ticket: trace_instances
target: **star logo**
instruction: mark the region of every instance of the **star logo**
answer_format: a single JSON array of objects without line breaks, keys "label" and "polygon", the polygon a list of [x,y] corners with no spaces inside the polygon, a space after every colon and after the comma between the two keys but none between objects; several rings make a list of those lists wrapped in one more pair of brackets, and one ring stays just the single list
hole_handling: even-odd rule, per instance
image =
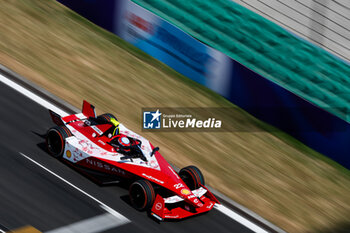
[{"label": "star logo", "polygon": [[153,117],[151,121],[152,122],[155,120],[159,121],[159,117],[160,117],[162,113],[159,112],[159,109],[156,109],[158,110],[154,113],[151,113],[151,114]]},{"label": "star logo", "polygon": [[162,113],[161,113],[158,108],[157,111],[144,111],[143,114],[143,128],[146,129],[160,129],[161,127],[161,117]]}]

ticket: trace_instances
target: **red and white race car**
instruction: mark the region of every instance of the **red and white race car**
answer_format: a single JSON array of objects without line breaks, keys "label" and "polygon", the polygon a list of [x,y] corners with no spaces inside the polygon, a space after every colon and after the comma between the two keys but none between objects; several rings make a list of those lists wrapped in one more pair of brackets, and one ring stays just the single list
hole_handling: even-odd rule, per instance
[{"label": "red and white race car", "polygon": [[153,217],[159,220],[170,219],[181,219],[211,210],[218,201],[215,197],[204,185],[204,178],[199,169],[194,166],[190,166],[183,168],[177,173],[161,155],[158,147],[154,147],[148,140],[126,128],[123,124],[119,124],[119,134],[114,134],[116,118],[111,114],[103,114],[97,117],[93,106],[84,100],[82,113],[62,117],[50,110],[51,118],[56,125],[48,130],[46,140],[48,152],[53,156],[67,161],[83,172],[92,176],[102,182],[125,180],[130,181],[129,192],[131,204],[138,210],[148,210]]}]

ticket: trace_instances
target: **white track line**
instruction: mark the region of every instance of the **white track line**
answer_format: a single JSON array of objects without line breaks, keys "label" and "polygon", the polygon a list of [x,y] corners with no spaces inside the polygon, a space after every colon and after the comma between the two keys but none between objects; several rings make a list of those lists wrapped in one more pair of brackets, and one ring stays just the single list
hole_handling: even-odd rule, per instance
[{"label": "white track line", "polygon": [[1,229],[0,228],[0,233],[7,233]]},{"label": "white track line", "polygon": [[123,224],[123,223],[119,221],[115,221],[115,217],[111,214],[110,213],[107,213],[87,219],[65,226],[45,232],[46,233],[77,233],[81,232],[86,233],[94,233],[103,232],[108,230],[119,226]]},{"label": "white track line", "polygon": [[65,116],[69,114],[52,104],[46,100],[35,94],[24,88],[11,80],[0,74],[0,81],[10,87],[21,93],[35,102],[48,109],[50,109],[55,112],[62,116]]},{"label": "white track line", "polygon": [[[48,109],[50,109],[55,112],[62,116],[68,115],[69,114],[52,104],[46,100],[24,88],[6,77],[0,74],[0,81],[19,92],[26,96],[35,102]],[[222,205],[216,205],[216,209],[222,213],[226,215],[245,226],[250,229],[256,232],[263,233],[267,232],[262,228],[246,219],[236,213],[228,208]],[[78,188],[49,170],[45,167],[33,160],[27,156],[21,153],[21,155],[25,157],[30,160],[57,177],[86,195],[94,200],[100,204],[102,208],[103,208],[110,213],[115,215],[117,218],[121,217],[125,218],[116,211],[112,209],[106,205],[89,194]]]},{"label": "white track line", "polygon": [[99,203],[101,208],[102,208],[118,219],[121,224],[125,224],[129,222],[130,222],[130,220],[105,204],[99,200],[83,190],[76,186],[71,183],[55,173],[39,163],[26,155],[20,152],[20,153],[22,156],[30,161],[43,169],[52,175],[56,177],[67,184],[80,192],[93,200],[98,203]]},{"label": "white track line", "polygon": [[237,222],[238,222],[251,230],[258,233],[267,233],[269,232],[265,230],[248,220],[240,215],[236,213],[230,209],[220,204],[215,204],[214,208],[231,218]]}]

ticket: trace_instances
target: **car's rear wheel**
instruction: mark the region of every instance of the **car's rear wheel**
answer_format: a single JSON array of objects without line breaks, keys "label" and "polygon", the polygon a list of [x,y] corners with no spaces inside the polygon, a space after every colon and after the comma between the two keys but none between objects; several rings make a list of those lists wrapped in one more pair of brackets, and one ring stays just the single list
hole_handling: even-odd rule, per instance
[{"label": "car's rear wheel", "polygon": [[66,138],[72,136],[72,134],[68,128],[64,126],[56,126],[49,129],[46,135],[46,139],[47,149],[48,151],[53,157],[58,158],[62,156],[64,151],[65,141]]},{"label": "car's rear wheel", "polygon": [[100,115],[96,118],[109,122],[110,122],[112,118],[116,119],[117,121],[117,119],[113,114],[109,113],[105,113],[105,114]]},{"label": "car's rear wheel", "polygon": [[130,199],[132,206],[136,209],[140,211],[147,210],[151,208],[155,199],[155,193],[154,189],[152,185],[149,181],[145,180],[137,180],[130,185],[129,192]]},{"label": "car's rear wheel", "polygon": [[197,167],[193,166],[189,166],[182,168],[179,173],[180,178],[184,181],[187,186],[192,190],[196,189],[200,187],[200,185],[205,185],[205,182],[204,177],[200,170]]}]

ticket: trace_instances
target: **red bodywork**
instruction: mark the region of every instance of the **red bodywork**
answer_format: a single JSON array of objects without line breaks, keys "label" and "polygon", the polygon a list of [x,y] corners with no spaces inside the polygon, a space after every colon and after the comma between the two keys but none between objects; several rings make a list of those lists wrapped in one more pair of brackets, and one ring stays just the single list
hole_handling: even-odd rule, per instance
[{"label": "red bodywork", "polygon": [[[54,112],[50,114],[53,120],[58,126],[63,124],[69,128],[75,138],[74,140],[67,138],[65,143],[66,147],[63,159],[68,160],[71,164],[86,168],[107,174],[129,179],[145,179],[151,182],[155,186],[159,186],[167,190],[168,194],[166,197],[157,194],[150,214],[160,220],[169,219],[180,219],[188,217],[211,210],[218,201],[210,191],[206,187],[202,186],[201,191],[206,193],[200,196],[195,195],[186,185],[176,172],[162,156],[157,150],[151,158],[145,153],[147,161],[139,159],[122,159],[121,154],[116,151],[115,147],[109,144],[115,138],[122,137],[135,138],[142,142],[142,150],[153,150],[154,146],[145,139],[122,126],[120,135],[114,136],[110,138],[104,134],[111,126],[110,124],[105,124],[90,126],[84,122],[90,117],[96,117],[94,107],[84,100],[83,109],[83,113],[66,116],[58,119]],[[169,196],[177,196],[183,200],[169,204],[165,202]],[[136,139],[130,143],[139,143]]]}]

